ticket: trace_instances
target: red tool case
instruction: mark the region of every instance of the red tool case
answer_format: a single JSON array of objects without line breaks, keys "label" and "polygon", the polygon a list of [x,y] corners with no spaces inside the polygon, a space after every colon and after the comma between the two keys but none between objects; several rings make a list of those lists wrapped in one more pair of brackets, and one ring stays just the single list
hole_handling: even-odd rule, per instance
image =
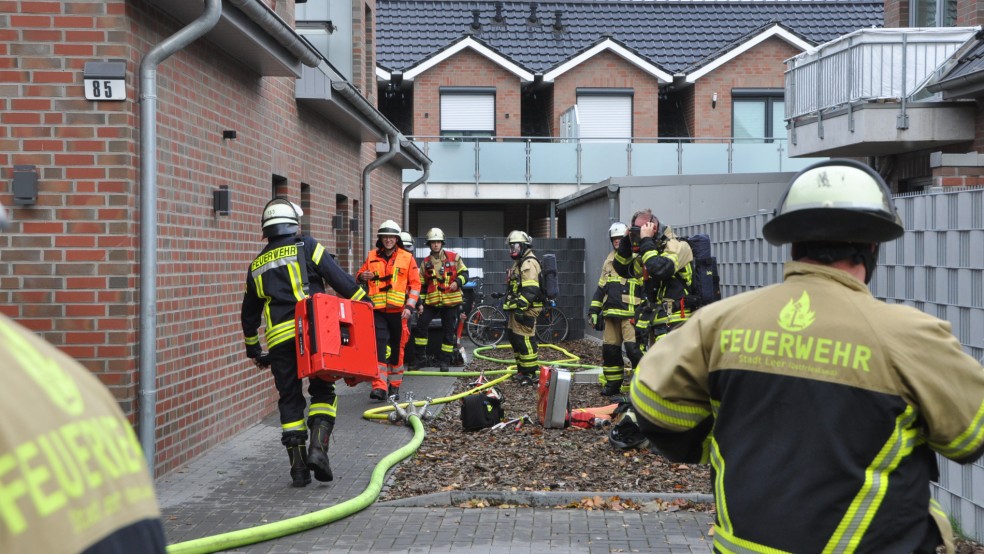
[{"label": "red tool case", "polygon": [[317,293],[298,302],[295,309],[296,352],[298,363],[298,374],[300,378],[317,377],[329,380],[345,379],[350,384],[361,381],[370,381],[378,376],[372,305],[367,303],[345,299],[322,293]]}]

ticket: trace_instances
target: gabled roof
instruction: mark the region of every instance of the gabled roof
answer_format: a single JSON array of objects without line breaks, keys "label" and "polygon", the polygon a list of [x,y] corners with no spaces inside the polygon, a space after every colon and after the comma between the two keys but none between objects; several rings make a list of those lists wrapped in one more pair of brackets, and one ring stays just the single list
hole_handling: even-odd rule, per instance
[{"label": "gabled roof", "polygon": [[695,64],[687,75],[686,81],[691,83],[708,74],[759,44],[771,38],[779,38],[804,51],[814,45],[799,34],[780,23],[770,23],[763,28],[752,32],[749,36],[742,37],[732,44],[726,45],[709,56],[706,64]]},{"label": "gabled roof", "polygon": [[[777,36],[792,43],[820,44],[860,28],[883,25],[883,0],[609,0],[553,2],[502,0],[501,21],[496,21],[496,0],[377,0],[377,63],[387,71],[404,71],[421,65],[467,35],[528,73],[545,73],[559,68],[607,39],[638,57],[638,61],[671,74],[685,74],[705,69],[749,41]],[[472,28],[473,10],[478,10],[479,28]],[[536,6],[536,22],[530,22],[531,4]],[[560,12],[560,29],[555,29],[556,12]]]},{"label": "gabled roof", "polygon": [[581,52],[544,74],[544,81],[551,82],[561,75],[574,68],[603,51],[609,51],[619,56],[652,76],[665,83],[672,82],[672,75],[647,60],[612,38],[603,38],[589,48]]},{"label": "gabled roof", "polygon": [[935,83],[927,87],[931,92],[942,92],[944,99],[973,98],[984,96],[984,37],[979,30],[976,38],[968,43],[966,47],[955,54],[951,66]]},{"label": "gabled roof", "polygon": [[471,36],[464,36],[410,68],[403,72],[404,78],[412,80],[418,75],[424,72],[465,49],[472,49],[525,81],[533,81],[533,75],[515,63],[478,40]]}]

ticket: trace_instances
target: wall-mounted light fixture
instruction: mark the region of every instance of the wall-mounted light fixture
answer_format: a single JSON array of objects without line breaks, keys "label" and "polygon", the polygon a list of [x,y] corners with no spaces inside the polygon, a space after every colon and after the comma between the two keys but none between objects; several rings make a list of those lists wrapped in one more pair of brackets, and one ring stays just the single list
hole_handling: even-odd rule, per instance
[{"label": "wall-mounted light fixture", "polygon": [[222,132],[222,136],[223,140],[235,140],[237,137],[237,131],[235,130],[223,130]]},{"label": "wall-mounted light fixture", "polygon": [[715,92],[713,93],[712,94],[712,109],[716,109],[716,106],[718,98],[718,94]]},{"label": "wall-mounted light fixture", "polygon": [[219,188],[213,191],[213,210],[216,215],[222,215],[226,216],[230,215],[230,192],[227,185],[221,185]]},{"label": "wall-mounted light fixture", "polygon": [[38,196],[38,174],[36,165],[14,165],[14,177],[12,185],[14,200],[14,205],[24,206],[36,204]]}]

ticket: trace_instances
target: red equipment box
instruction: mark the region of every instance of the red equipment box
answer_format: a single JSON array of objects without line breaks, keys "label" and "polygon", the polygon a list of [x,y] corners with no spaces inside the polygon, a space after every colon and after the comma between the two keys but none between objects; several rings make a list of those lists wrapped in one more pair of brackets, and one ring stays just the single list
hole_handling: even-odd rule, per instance
[{"label": "red equipment box", "polygon": [[569,395],[573,377],[569,371],[549,366],[541,366],[540,370],[538,390],[537,414],[539,423],[545,428],[557,428],[562,429],[570,425],[571,413]]},{"label": "red equipment box", "polygon": [[345,299],[322,293],[317,293],[298,302],[295,309],[296,352],[298,363],[298,374],[299,378],[316,377],[328,380],[345,379],[350,386],[361,381],[370,381],[378,376],[376,348],[372,306],[367,303]]}]

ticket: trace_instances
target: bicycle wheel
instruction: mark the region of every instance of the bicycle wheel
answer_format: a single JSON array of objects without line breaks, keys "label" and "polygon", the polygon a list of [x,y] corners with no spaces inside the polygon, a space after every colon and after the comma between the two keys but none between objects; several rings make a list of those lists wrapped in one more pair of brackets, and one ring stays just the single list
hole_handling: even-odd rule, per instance
[{"label": "bicycle wheel", "polygon": [[472,342],[479,346],[490,346],[498,344],[505,334],[506,318],[502,311],[493,306],[481,305],[469,315],[466,324],[466,329],[468,336]]},{"label": "bicycle wheel", "polygon": [[558,308],[551,306],[546,306],[541,312],[537,319],[536,326],[536,335],[541,343],[550,344],[555,344],[565,340],[569,331],[569,323],[566,316]]}]

